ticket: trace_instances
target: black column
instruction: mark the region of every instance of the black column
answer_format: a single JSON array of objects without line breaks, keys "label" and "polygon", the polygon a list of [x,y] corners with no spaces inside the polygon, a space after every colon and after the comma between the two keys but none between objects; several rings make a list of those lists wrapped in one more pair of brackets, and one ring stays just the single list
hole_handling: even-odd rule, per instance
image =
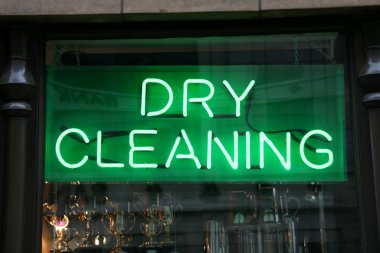
[{"label": "black column", "polygon": [[376,208],[376,217],[372,217],[374,222],[377,222],[377,242],[379,245],[380,239],[380,233],[379,235],[380,227],[380,21],[374,21],[372,22],[368,22],[362,26],[362,31],[365,47],[365,58],[360,70],[358,77],[359,84],[364,93],[362,101],[368,111],[369,128],[368,130],[370,137],[372,168],[373,182],[369,182],[374,185],[374,205]]},{"label": "black column", "polygon": [[25,212],[29,209],[25,205],[25,177],[28,166],[27,153],[28,117],[31,111],[31,107],[28,103],[34,87],[34,81],[27,66],[27,59],[28,37],[26,33],[22,32],[10,32],[7,38],[7,44],[6,51],[9,56],[6,67],[0,78],[0,94],[4,102],[0,109],[3,113],[5,124],[5,153],[4,190],[3,208],[1,230],[2,228],[2,242],[0,246],[2,252],[22,253],[24,240],[23,234],[25,221]]}]

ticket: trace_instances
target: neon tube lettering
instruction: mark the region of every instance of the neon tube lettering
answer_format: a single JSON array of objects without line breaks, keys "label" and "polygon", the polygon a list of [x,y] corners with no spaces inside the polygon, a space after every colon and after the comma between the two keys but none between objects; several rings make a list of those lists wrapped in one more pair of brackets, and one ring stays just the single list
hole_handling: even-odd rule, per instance
[{"label": "neon tube lettering", "polygon": [[319,165],[312,163],[306,158],[305,153],[305,144],[308,138],[313,135],[321,135],[326,138],[329,142],[332,141],[332,137],[326,132],[322,130],[313,130],[309,132],[302,138],[302,139],[300,143],[300,155],[304,163],[310,167],[314,169],[324,169],[330,166],[333,162],[333,154],[331,150],[327,149],[316,149],[315,153],[325,154],[329,155],[328,156],[328,160],[326,163]]},{"label": "neon tube lettering", "polygon": [[234,138],[234,156],[233,160],[224,147],[219,138],[215,136],[214,139],[214,140],[217,144],[226,158],[231,167],[235,170],[238,168],[238,132],[236,131],[233,132]]},{"label": "neon tube lettering", "polygon": [[124,164],[122,163],[103,163],[101,160],[102,155],[101,154],[102,137],[102,133],[103,132],[99,131],[97,133],[97,156],[96,161],[97,159],[97,164],[99,167],[108,168],[120,168],[124,167]]},{"label": "neon tube lettering", "polygon": [[286,162],[285,160],[278,150],[274,145],[272,141],[268,138],[264,132],[260,132],[260,168],[263,169],[264,167],[264,142],[268,144],[270,148],[274,151],[275,154],[279,159],[282,165],[286,170],[290,170],[291,166],[290,153],[290,144],[291,136],[290,132],[286,132]]},{"label": "neon tube lettering", "polygon": [[212,165],[211,159],[212,145],[211,146],[212,138],[213,134],[212,131],[208,131],[207,136],[207,165],[207,169],[211,169]]},{"label": "neon tube lettering", "polygon": [[251,152],[250,149],[250,132],[246,131],[245,135],[246,137],[246,168],[249,169],[251,168],[251,164],[250,153]]},{"label": "neon tube lettering", "polygon": [[154,163],[135,163],[134,160],[134,153],[137,152],[150,152],[154,151],[154,147],[150,146],[136,146],[134,142],[134,136],[137,135],[153,135],[157,134],[157,130],[133,130],[129,135],[129,140],[130,148],[131,148],[129,152],[129,165],[133,168],[157,168],[158,165]]},{"label": "neon tube lettering", "polygon": [[[205,79],[187,79],[184,83],[183,105],[183,117],[187,117],[188,114],[187,109],[187,104],[188,102],[195,103],[201,103],[203,106],[211,119],[213,117],[213,113],[209,107],[206,102],[212,98],[214,94],[214,88],[211,82]],[[194,98],[188,98],[188,85],[191,84],[205,84],[209,87],[210,91],[210,92],[206,97]]]},{"label": "neon tube lettering", "polygon": [[[189,150],[189,154],[177,154],[176,157],[178,159],[192,159],[194,162],[197,168],[200,169],[201,167],[201,165],[198,159],[194,154],[194,150],[189,140],[185,130],[182,129],[180,133],[184,140]],[[168,168],[169,168],[171,164],[172,160],[180,142],[181,138],[182,137],[178,136],[177,137],[174,144],[167,161],[166,160],[165,167]]]},{"label": "neon tube lettering", "polygon": [[71,133],[75,133],[81,136],[85,142],[85,143],[89,143],[89,140],[87,136],[82,130],[75,128],[71,128],[62,132],[59,136],[56,143],[55,148],[56,154],[59,161],[63,166],[67,168],[74,169],[80,167],[86,163],[88,159],[88,157],[89,156],[85,155],[80,162],[74,164],[66,162],[63,158],[60,150],[60,146],[62,141],[65,136]]},{"label": "neon tube lettering", "polygon": [[[143,81],[142,86],[141,108],[141,115],[143,116],[147,115],[148,117],[157,116],[166,112],[170,107],[173,101],[173,94],[172,90],[169,85],[169,84],[164,81],[160,79],[152,78],[148,78]],[[146,115],[146,94],[147,84],[149,84],[150,83],[161,84],[167,90],[169,97],[167,103],[162,109],[156,111],[148,112]]]},{"label": "neon tube lettering", "polygon": [[236,117],[240,117],[240,104],[245,98],[253,87],[255,83],[255,80],[251,80],[251,81],[247,87],[242,94],[238,97],[235,92],[230,85],[227,80],[223,80],[223,83],[226,87],[231,95],[234,99],[236,104],[236,113],[235,111]]}]

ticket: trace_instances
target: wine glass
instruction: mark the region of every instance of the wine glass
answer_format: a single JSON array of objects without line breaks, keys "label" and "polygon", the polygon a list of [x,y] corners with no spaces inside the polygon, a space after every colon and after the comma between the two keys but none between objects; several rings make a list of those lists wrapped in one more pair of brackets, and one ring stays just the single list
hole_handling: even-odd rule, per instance
[{"label": "wine glass", "polygon": [[158,217],[159,217],[159,207],[156,205],[152,205],[152,206],[144,210],[142,214],[146,221],[140,224],[140,229],[142,233],[146,236],[148,240],[139,246],[142,247],[155,247],[160,246],[158,242],[154,241],[154,238],[158,236],[161,233],[162,227]]},{"label": "wine glass", "polygon": [[164,244],[171,244],[175,242],[170,239],[170,226],[176,223],[179,219],[182,212],[182,206],[179,204],[174,203],[174,199],[171,194],[168,193],[163,196],[161,203],[159,207],[159,220],[163,227],[164,231],[164,237],[161,243]]},{"label": "wine glass", "polygon": [[112,252],[123,252],[122,249],[123,246],[126,246],[122,239],[132,230],[135,224],[135,215],[131,212],[130,208],[130,204],[128,201],[128,211],[123,210],[117,205],[112,202],[106,197],[105,214],[102,218],[102,223],[106,228],[108,232],[114,236],[116,240],[116,244],[112,250]]}]

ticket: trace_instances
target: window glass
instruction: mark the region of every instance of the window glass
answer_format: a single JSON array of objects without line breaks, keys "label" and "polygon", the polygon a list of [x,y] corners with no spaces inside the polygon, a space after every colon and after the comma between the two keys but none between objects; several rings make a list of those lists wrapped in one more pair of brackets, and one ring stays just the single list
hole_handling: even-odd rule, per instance
[{"label": "window glass", "polygon": [[355,175],[353,168],[346,77],[345,37],[338,33],[306,33],[275,35],[112,40],[48,41],[46,48],[46,117],[43,220],[43,252],[150,252],[265,253],[348,252],[359,252],[361,247]]}]

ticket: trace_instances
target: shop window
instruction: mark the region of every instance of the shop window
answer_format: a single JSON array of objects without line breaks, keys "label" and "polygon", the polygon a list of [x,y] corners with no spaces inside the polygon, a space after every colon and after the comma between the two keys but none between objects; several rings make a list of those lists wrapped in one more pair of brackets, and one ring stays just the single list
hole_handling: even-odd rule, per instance
[{"label": "shop window", "polygon": [[347,92],[345,38],[340,33],[307,33],[277,35],[108,40],[48,41],[46,48],[46,118],[42,252],[153,252],[262,253],[359,252],[361,247],[356,188],[356,175],[352,160],[351,133]]}]

